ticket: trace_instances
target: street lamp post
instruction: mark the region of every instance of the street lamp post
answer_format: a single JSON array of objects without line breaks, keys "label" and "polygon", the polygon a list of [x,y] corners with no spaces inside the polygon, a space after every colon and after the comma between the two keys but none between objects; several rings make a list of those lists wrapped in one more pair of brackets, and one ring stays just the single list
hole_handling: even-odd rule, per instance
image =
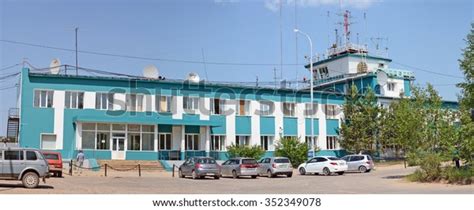
[{"label": "street lamp post", "polygon": [[311,129],[310,127],[311,133],[311,142],[312,146],[311,149],[313,158],[315,156],[314,145],[315,147],[314,136],[314,112],[313,114],[314,108],[313,90],[314,80],[313,82],[314,77],[313,72],[313,60],[312,62],[313,54],[313,46],[312,41],[309,35],[303,32],[298,29],[294,29],[295,34],[296,33],[299,33],[303,35],[308,39],[310,47],[310,94],[310,104],[311,108],[310,123]]}]

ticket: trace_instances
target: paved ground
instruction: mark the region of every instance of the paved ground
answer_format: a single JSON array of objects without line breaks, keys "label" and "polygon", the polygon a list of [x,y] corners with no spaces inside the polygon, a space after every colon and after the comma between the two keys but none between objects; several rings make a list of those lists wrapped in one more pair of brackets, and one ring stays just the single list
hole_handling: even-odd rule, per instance
[{"label": "paved ground", "polygon": [[31,190],[23,188],[19,182],[5,181],[0,181],[0,193],[36,193],[40,194],[57,193],[76,193],[80,194],[99,193],[212,193],[220,194],[227,193],[350,193],[383,193],[387,194],[396,193],[461,193],[474,194],[474,185],[464,186],[441,184],[424,184],[407,182],[401,177],[414,171],[414,168],[404,169],[402,165],[380,167],[375,171],[366,174],[352,173],[347,173],[343,176],[295,175],[291,178],[272,178],[260,177],[256,179],[244,178],[236,180],[229,178],[223,178],[216,180],[210,178],[201,180],[172,178],[170,173],[164,172],[144,172],[142,177],[137,177],[137,172],[110,172],[108,177],[103,177],[101,172],[79,176],[66,176],[62,178],[49,178],[46,184],[41,184],[40,188]]}]

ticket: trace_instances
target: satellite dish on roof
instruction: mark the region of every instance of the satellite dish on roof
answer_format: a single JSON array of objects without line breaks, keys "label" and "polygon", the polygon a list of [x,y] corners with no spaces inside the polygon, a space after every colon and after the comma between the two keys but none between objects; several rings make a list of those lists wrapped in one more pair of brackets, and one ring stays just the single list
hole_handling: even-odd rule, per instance
[{"label": "satellite dish on roof", "polygon": [[159,73],[157,67],[154,65],[149,65],[145,67],[143,71],[143,76],[147,78],[154,79],[158,79]]},{"label": "satellite dish on roof", "polygon": [[386,73],[387,72],[382,71],[378,71],[377,74],[377,81],[380,86],[384,86],[387,83],[388,77]]},{"label": "satellite dish on roof", "polygon": [[50,68],[49,69],[51,74],[58,74],[60,70],[61,63],[59,59],[57,58],[56,58],[52,60],[50,64]]},{"label": "satellite dish on roof", "polygon": [[189,73],[186,79],[188,81],[194,83],[199,83],[200,79],[199,75],[196,73],[192,72],[190,73]]}]

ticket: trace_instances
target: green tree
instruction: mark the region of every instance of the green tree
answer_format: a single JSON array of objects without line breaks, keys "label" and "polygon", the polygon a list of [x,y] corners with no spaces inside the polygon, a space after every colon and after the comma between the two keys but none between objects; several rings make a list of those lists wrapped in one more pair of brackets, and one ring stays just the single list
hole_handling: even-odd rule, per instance
[{"label": "green tree", "polygon": [[460,158],[468,162],[472,162],[474,154],[474,123],[471,117],[471,111],[474,107],[474,23],[471,23],[471,28],[470,32],[465,40],[467,45],[463,51],[462,58],[459,60],[460,64],[460,68],[465,78],[463,82],[457,85],[461,88],[461,94],[459,99],[460,105],[460,127],[459,138],[455,146],[459,154]]},{"label": "green tree", "polygon": [[346,97],[343,107],[344,117],[343,122],[339,131],[341,136],[340,145],[348,151],[353,153],[366,152],[373,154],[376,150],[378,130],[379,130],[380,109],[377,103],[377,99],[374,92],[371,88],[367,89],[364,94],[360,94],[356,86],[352,85],[349,93]]},{"label": "green tree", "polygon": [[253,158],[257,160],[258,160],[263,157],[263,156],[265,152],[260,146],[256,145],[251,146],[243,145],[235,145],[233,144],[227,147],[227,149],[228,153],[230,158],[239,157],[244,157]]},{"label": "green tree", "polygon": [[[280,141],[276,144],[275,151],[275,156],[285,157],[289,158],[291,162],[293,167],[298,167],[299,165],[307,160],[308,152],[309,148],[307,144],[304,142],[299,141],[299,139],[295,137],[290,137],[292,138],[280,138]],[[315,148],[315,152],[318,152],[319,148]]]}]

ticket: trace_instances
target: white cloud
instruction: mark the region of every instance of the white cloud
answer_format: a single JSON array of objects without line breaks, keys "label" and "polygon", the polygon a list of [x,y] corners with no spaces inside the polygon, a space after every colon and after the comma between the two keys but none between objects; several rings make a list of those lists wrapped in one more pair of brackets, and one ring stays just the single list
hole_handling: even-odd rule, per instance
[{"label": "white cloud", "polygon": [[278,11],[280,6],[280,1],[282,1],[282,4],[293,5],[294,5],[295,1],[300,7],[307,7],[330,6],[341,6],[344,8],[348,8],[365,9],[371,6],[376,3],[381,1],[382,0],[265,0],[264,3],[265,8],[266,8],[274,12]]}]

